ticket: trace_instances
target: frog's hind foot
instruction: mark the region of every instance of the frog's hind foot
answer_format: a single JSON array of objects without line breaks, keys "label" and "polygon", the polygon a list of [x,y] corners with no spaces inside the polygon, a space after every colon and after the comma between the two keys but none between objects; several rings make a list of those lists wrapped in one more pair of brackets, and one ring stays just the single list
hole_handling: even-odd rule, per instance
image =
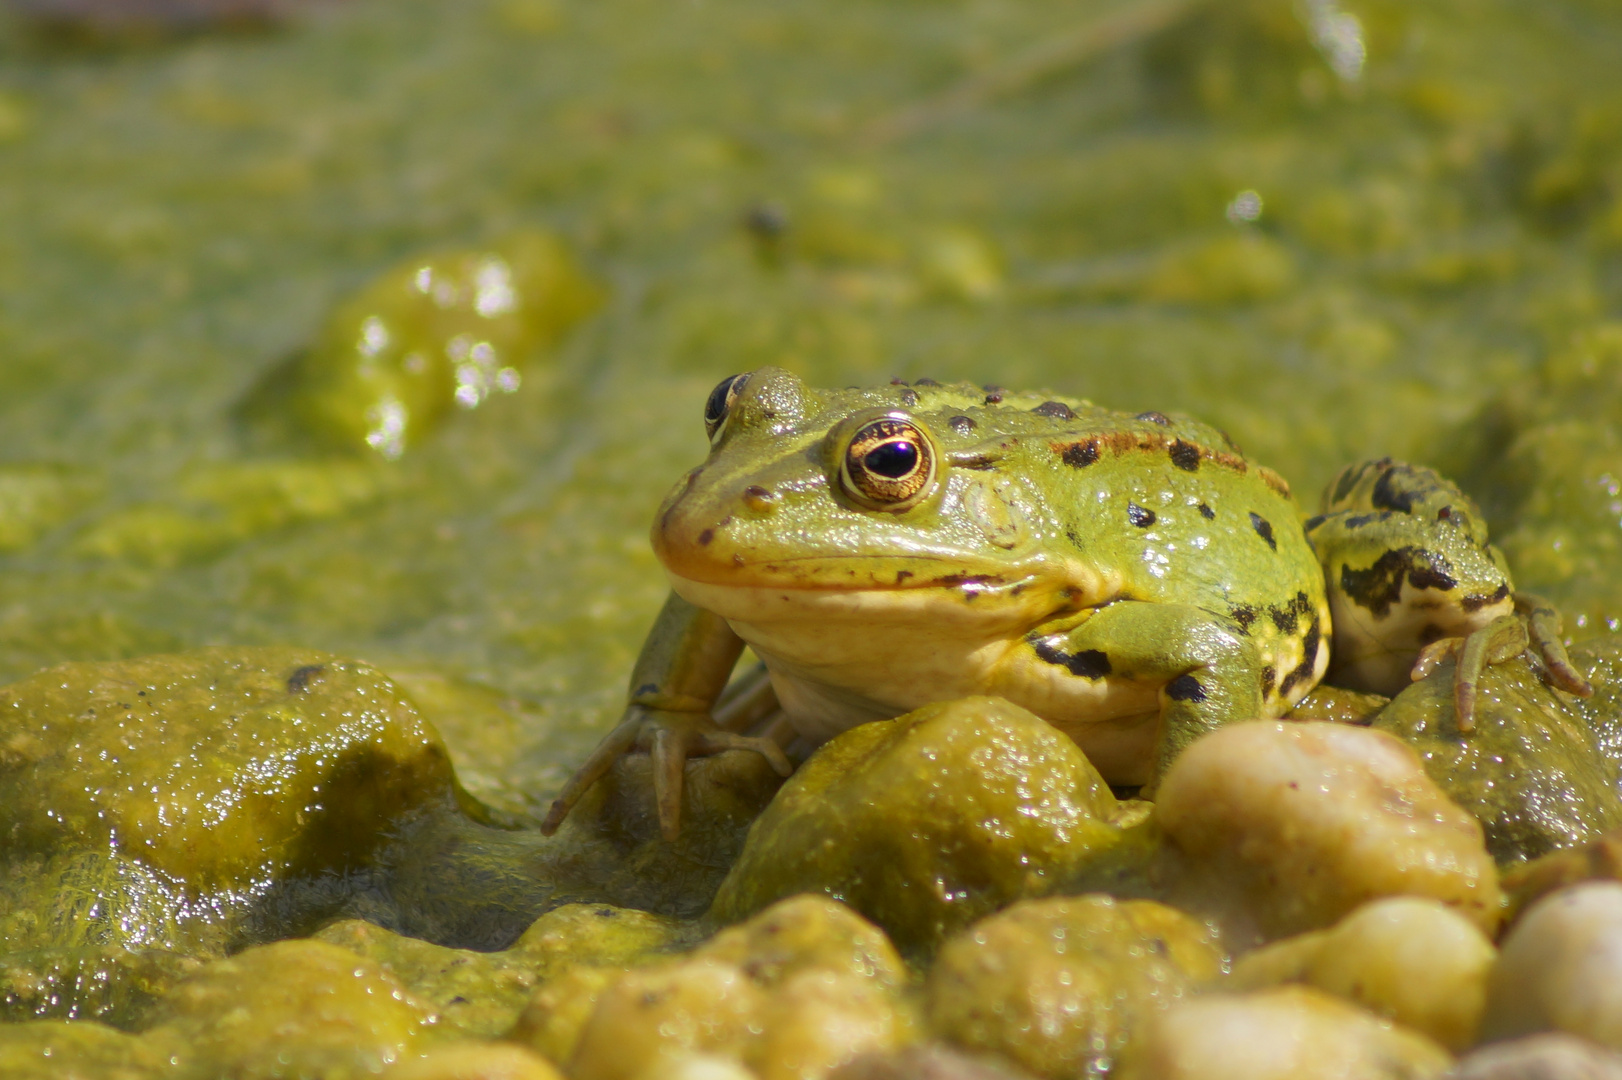
[{"label": "frog's hind foot", "polygon": [[553,835],[584,794],[610,771],[619,758],[639,749],[652,755],[655,798],[663,839],[673,841],[679,837],[684,768],[688,757],[714,755],[727,750],[743,750],[761,754],[778,774],[787,778],[794,768],[779,744],[768,737],[753,737],[722,729],[707,715],[655,710],[633,705],[569,780],[554,801],[541,825],[542,835]]},{"label": "frog's hind foot", "polygon": [[1476,688],[1483,668],[1518,657],[1530,647],[1536,651],[1543,665],[1546,680],[1557,688],[1580,697],[1592,696],[1592,686],[1573,666],[1560,639],[1560,618],[1557,611],[1537,595],[1517,592],[1514,597],[1515,613],[1502,616],[1464,637],[1445,638],[1423,647],[1410,674],[1414,682],[1429,676],[1444,659],[1455,657],[1454,693],[1456,720],[1460,733],[1473,731]]}]

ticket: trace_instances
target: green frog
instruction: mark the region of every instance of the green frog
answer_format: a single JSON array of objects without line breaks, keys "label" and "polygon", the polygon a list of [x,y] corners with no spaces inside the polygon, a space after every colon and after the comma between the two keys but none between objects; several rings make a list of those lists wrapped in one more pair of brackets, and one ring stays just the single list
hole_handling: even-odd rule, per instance
[{"label": "green frog", "polygon": [[1335,685],[1389,695],[1434,671],[1444,659],[1454,658],[1454,711],[1459,731],[1473,730],[1476,683],[1482,667],[1523,655],[1531,646],[1549,683],[1584,698],[1593,688],[1572,666],[1562,645],[1559,613],[1540,597],[1515,590],[1503,554],[1489,542],[1486,524],[1476,504],[1456,485],[1430,469],[1384,458],[1348,466],[1325,489],[1321,512],[1303,524],[1325,570],[1333,620],[1332,659],[1328,677]]},{"label": "green frog", "polygon": [[[756,750],[787,776],[786,743],[805,751],[860,723],[896,716],[935,701],[976,694],[1001,695],[1041,716],[1074,739],[1111,784],[1149,784],[1185,745],[1224,722],[1285,714],[1317,684],[1329,662],[1330,611],[1324,576],[1284,479],[1246,458],[1222,431],[1180,414],[1115,412],[1074,398],[924,380],[874,389],[815,390],[787,371],[768,367],[722,381],[706,403],[711,454],[676,485],[657,513],[651,539],[673,587],[634,671],[626,716],[562,790],[542,827],[549,833],[620,754],[651,751],[662,831],[677,835],[685,758],[730,749]],[[743,733],[762,710],[734,699],[717,723],[715,707],[746,644],[764,664],[765,677],[741,698],[781,706],[777,736]]]}]

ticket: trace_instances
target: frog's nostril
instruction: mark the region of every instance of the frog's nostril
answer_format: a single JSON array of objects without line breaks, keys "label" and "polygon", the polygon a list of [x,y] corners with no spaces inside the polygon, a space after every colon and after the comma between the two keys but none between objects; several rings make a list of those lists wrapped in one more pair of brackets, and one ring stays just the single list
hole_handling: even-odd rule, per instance
[{"label": "frog's nostril", "polygon": [[751,485],[743,491],[742,500],[745,506],[752,511],[760,513],[767,513],[775,510],[778,498],[776,493],[758,485]]}]

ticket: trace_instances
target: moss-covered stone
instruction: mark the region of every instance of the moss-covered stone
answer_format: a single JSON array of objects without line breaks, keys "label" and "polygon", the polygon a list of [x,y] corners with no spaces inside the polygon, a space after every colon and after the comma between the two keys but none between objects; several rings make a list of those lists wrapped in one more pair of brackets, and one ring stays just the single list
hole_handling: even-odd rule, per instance
[{"label": "moss-covered stone", "polygon": [[341,920],[321,930],[315,938],[346,948],[373,962],[417,998],[433,1006],[442,1030],[455,1030],[471,1038],[502,1036],[513,1027],[538,984],[579,965],[629,965],[645,962],[691,937],[685,926],[648,913],[596,904],[574,904],[557,908],[540,917],[507,951],[483,952],[452,948],[397,934],[359,919]]},{"label": "moss-covered stone", "polygon": [[1058,1079],[1104,1073],[1144,1019],[1222,975],[1225,957],[1210,926],[1172,908],[1150,901],[1120,901],[1098,895],[1022,901],[967,928],[946,942],[929,973],[926,1012],[932,1034],[967,1049],[1001,1054],[1040,1076]]},{"label": "moss-covered stone", "polygon": [[929,950],[948,933],[1015,899],[1047,891],[1089,857],[1114,843],[1119,831],[1107,823],[1116,803],[1107,786],[1073,742],[1033,715],[998,698],[965,698],[853,729],[824,746],[789,781],[751,829],[744,850],[717,895],[712,914],[723,921],[736,921],[793,892],[826,892],[882,926],[904,950]]},{"label": "moss-covered stone", "polygon": [[447,753],[433,730],[385,676],[366,665],[307,649],[215,649],[105,664],[63,664],[0,691],[0,852],[12,859],[83,848],[124,855],[195,895],[222,889],[246,891],[291,875],[350,868],[374,850],[387,826],[414,812],[455,801],[454,780]]},{"label": "moss-covered stone", "polygon": [[146,1032],[146,1041],[167,1051],[181,1077],[233,1076],[242,1080],[344,1080],[374,1075],[383,1067],[407,1055],[430,1030],[434,1017],[431,1007],[413,998],[377,965],[333,944],[308,940],[290,940],[251,948],[229,959],[213,961],[175,986],[166,996]]},{"label": "moss-covered stone", "polygon": [[163,1049],[141,1036],[129,1035],[91,1021],[43,1020],[0,1024],[0,1074],[11,1080],[153,1080],[174,1075]]}]

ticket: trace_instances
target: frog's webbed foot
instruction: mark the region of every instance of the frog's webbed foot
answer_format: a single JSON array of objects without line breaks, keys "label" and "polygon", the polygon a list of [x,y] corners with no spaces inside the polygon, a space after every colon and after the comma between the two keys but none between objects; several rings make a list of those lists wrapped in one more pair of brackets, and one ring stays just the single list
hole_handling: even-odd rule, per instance
[{"label": "frog's webbed foot", "polygon": [[679,832],[684,767],[688,757],[712,755],[727,750],[745,750],[761,754],[781,776],[789,776],[794,769],[780,746],[770,738],[746,736],[719,728],[707,714],[674,712],[631,705],[620,723],[605,737],[559,792],[541,825],[542,835],[552,835],[584,794],[610,771],[619,758],[638,749],[652,753],[656,802],[662,835],[668,842],[677,839]]},{"label": "frog's webbed foot", "polygon": [[1519,656],[1530,646],[1537,651],[1550,683],[1564,691],[1583,697],[1592,695],[1592,686],[1571,664],[1560,638],[1560,619],[1556,610],[1533,594],[1516,593],[1514,614],[1505,615],[1464,637],[1445,638],[1423,647],[1410,674],[1415,682],[1431,674],[1445,658],[1456,657],[1454,684],[1455,710],[1459,731],[1473,731],[1476,685],[1484,668]]}]

